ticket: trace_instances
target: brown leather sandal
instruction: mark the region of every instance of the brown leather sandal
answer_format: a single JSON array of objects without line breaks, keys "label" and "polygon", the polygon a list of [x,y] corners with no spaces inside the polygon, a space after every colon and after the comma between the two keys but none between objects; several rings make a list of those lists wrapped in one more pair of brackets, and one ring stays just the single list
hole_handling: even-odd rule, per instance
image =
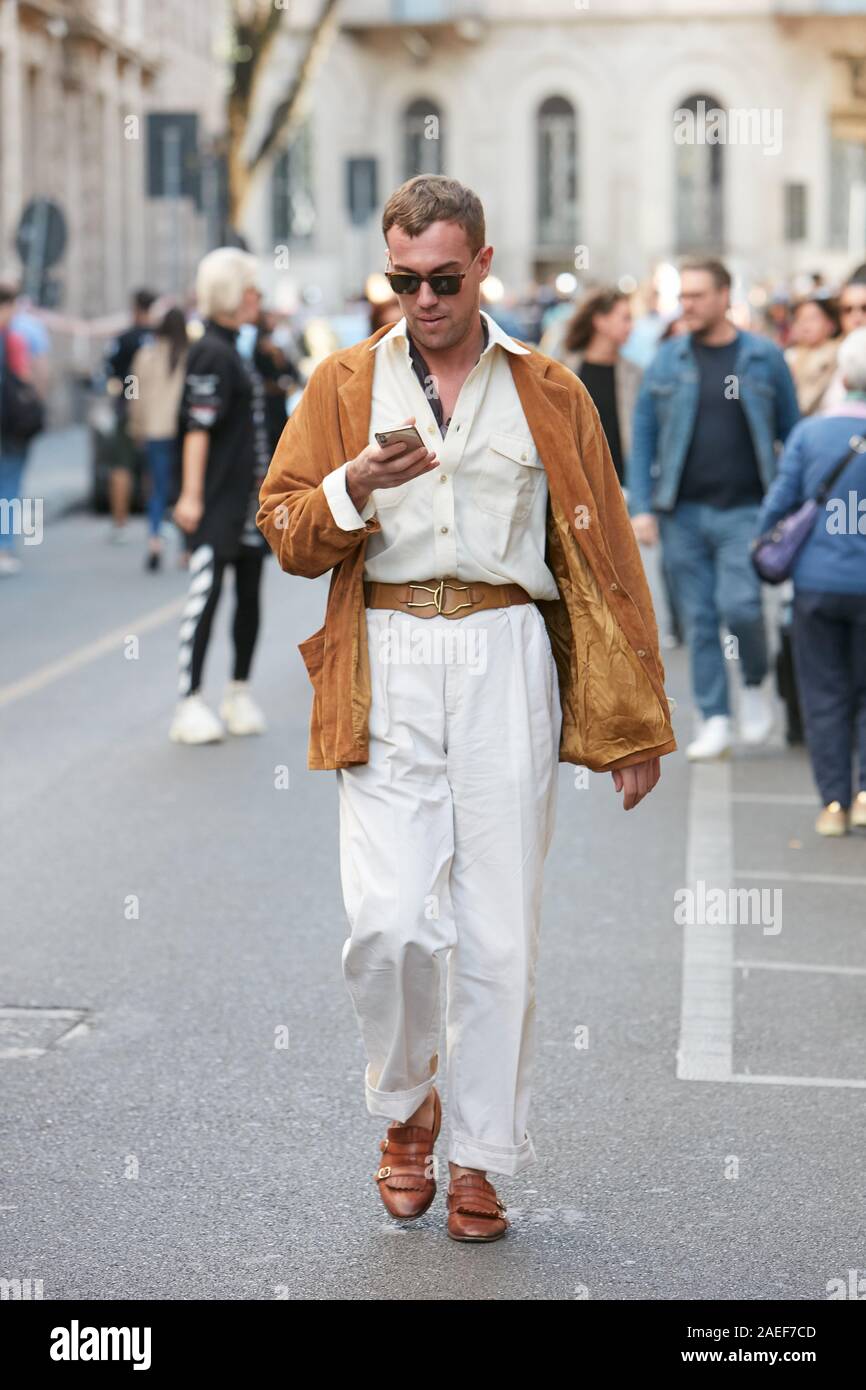
[{"label": "brown leather sandal", "polygon": [[507,1208],[499,1199],[492,1184],[480,1174],[470,1173],[451,1179],[447,1196],[448,1217],[447,1232],[452,1239],[464,1241],[492,1241],[504,1236],[510,1224],[504,1215]]},{"label": "brown leather sandal", "polygon": [[433,1167],[433,1148],[441,1127],[441,1101],[437,1090],[433,1086],[434,1120],[432,1131],[416,1125],[402,1125],[389,1127],[386,1138],[380,1142],[379,1148],[388,1158],[374,1176],[383,1202],[391,1216],[404,1220],[415,1219],[427,1211],[436,1194],[436,1181],[429,1174]]}]

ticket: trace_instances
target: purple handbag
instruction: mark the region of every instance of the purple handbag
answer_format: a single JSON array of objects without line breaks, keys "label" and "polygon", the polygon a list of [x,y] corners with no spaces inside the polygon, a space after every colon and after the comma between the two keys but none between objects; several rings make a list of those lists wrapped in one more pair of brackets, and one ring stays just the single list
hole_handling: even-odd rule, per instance
[{"label": "purple handbag", "polygon": [[854,435],[850,440],[848,453],[832,470],[814,495],[806,500],[793,512],[782,518],[770,529],[754,540],[751,547],[751,561],[758,575],[765,583],[776,585],[790,578],[799,554],[813,529],[819,512],[823,507],[830,490],[841,473],[856,454],[866,452],[866,437]]}]

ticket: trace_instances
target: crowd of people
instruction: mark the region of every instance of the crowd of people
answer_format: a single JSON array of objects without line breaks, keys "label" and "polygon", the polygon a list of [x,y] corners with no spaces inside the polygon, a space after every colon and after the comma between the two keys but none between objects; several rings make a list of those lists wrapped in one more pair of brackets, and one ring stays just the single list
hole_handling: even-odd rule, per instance
[{"label": "crowd of people", "polygon": [[[685,752],[693,762],[727,757],[734,743],[730,670],[739,669],[739,736],[747,746],[766,743],[776,721],[762,588],[751,558],[755,540],[814,494],[847,452],[851,455],[834,481],[835,491],[796,560],[779,636],[776,674],[791,744],[805,735],[823,805],[816,828],[827,835],[866,825],[866,456],[850,445],[866,428],[866,265],[835,289],[816,274],[811,290],[798,298],[770,295],[758,332],[738,327],[731,313],[731,275],[716,259],[691,259],[682,264],[677,312],[663,315],[652,301],[636,319],[631,294],[615,286],[594,287],[567,307],[551,294],[536,296],[533,340],[580,378],[596,406],[639,543],[660,550],[659,573],[667,602],[665,645],[687,644],[698,727]],[[296,340],[262,305],[256,258],[236,248],[221,248],[205,257],[198,271],[195,315],[143,288],[132,296],[132,321],[106,352],[106,373],[115,415],[109,484],[110,540],[126,541],[135,474],[144,470],[147,520],[146,570],[162,567],[169,515],[182,539],[177,561],[190,570],[190,590],[181,630],[179,701],[170,737],[192,744],[265,729],[248,683],[259,624],[259,589],[266,546],[255,524],[260,486],[285,423],[290,402],[305,386]],[[21,498],[28,443],[42,425],[46,332],[12,286],[0,285],[0,501],[8,508]],[[227,565],[235,571],[234,667],[217,717],[201,696],[205,655]],[[401,319],[399,301],[391,296],[368,306],[370,333]],[[0,577],[18,572],[13,526],[0,526]]]},{"label": "crowd of people", "polygon": [[[739,733],[745,745],[765,744],[774,726],[762,584],[751,555],[758,539],[816,495],[831,475],[834,490],[798,553],[790,575],[792,591],[777,667],[787,708],[789,742],[796,742],[803,727],[823,805],[815,826],[820,834],[839,835],[866,824],[866,442],[866,266],[856,269],[837,295],[818,291],[786,307],[776,300],[764,334],[740,330],[731,319],[731,275],[718,259],[692,259],[681,266],[678,314],[666,324],[654,313],[654,343],[632,326],[628,295],[615,289],[594,290],[558,328],[550,350],[580,376],[596,404],[625,493],[636,537],[644,547],[660,545],[672,640],[687,642],[698,728],[685,753],[694,762],[726,757],[734,741],[729,670],[740,671]],[[635,336],[645,369],[625,355]],[[784,680],[789,649],[794,661]]]}]

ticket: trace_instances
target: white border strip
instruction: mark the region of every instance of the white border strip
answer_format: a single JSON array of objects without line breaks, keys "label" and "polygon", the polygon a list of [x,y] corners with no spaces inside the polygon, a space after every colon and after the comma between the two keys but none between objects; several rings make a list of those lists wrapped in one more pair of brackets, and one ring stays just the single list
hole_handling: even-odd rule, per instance
[{"label": "white border strip", "polygon": [[793,962],[781,962],[752,959],[738,959],[733,962],[734,967],[743,971],[756,970],[769,970],[854,976],[866,976],[866,967],[824,965]]},{"label": "white border strip", "polygon": [[[732,1079],[734,926],[730,925],[686,924],[683,929],[683,954],[681,1019],[676,1072],[678,1079],[726,1081]],[[686,883],[694,892],[699,878],[727,892],[732,880],[732,830],[730,810],[730,764],[725,760],[717,763],[695,764],[692,771],[688,823]]]},{"label": "white border strip", "polygon": [[735,803],[745,803],[775,805],[808,806],[814,808],[816,804],[816,796],[804,794],[756,793],[741,792],[732,794],[731,800]]},{"label": "white border strip", "polygon": [[780,870],[762,869],[736,870],[734,874],[735,879],[759,879],[843,886],[866,886],[866,876],[851,876],[816,873],[799,873]]}]

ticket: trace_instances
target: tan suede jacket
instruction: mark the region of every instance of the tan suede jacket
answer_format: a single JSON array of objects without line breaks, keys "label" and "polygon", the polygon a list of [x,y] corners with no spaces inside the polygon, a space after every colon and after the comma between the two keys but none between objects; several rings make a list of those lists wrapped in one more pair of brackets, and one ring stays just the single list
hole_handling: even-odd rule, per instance
[{"label": "tan suede jacket", "polygon": [[[555,655],[563,716],[559,759],[597,771],[612,770],[675,751],[654,613],[642,562],[596,408],[582,383],[566,367],[530,348],[529,355],[507,355],[527,423],[545,468],[549,487],[546,560],[557,582],[558,600],[538,600]],[[294,413],[289,417],[260,492],[257,524],[286,572],[311,578],[332,570],[324,625],[299,645],[314,691],[308,753],[310,769],[334,769],[367,762],[371,686],[363,585],[364,558],[368,534],[381,528],[375,514],[362,529],[345,531],[334,522],[322,485],[322,478],[367,447],[375,355],[369,347],[390,329],[387,325],[365,341],[330,355],[315,370]]]}]

